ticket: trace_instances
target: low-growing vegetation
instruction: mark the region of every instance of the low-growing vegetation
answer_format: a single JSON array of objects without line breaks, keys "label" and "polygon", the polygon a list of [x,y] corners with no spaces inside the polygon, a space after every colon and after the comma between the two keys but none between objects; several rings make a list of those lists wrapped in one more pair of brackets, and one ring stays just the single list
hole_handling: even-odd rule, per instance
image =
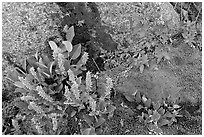
[{"label": "low-growing vegetation", "polygon": [[[113,2],[102,3],[84,2],[76,2],[74,3],[68,2],[44,4],[55,8],[55,12],[49,13],[48,19],[51,19],[55,25],[57,33],[46,38],[40,45],[44,44],[43,48],[32,49],[32,55],[24,51],[29,47],[23,47],[22,49],[15,45],[23,55],[17,55],[16,51],[9,50],[16,47],[6,47],[8,42],[5,38],[10,39],[8,34],[3,36],[3,76],[2,99],[2,134],[7,135],[86,135],[129,134],[133,135],[137,134],[152,134],[156,135],[165,134],[202,134],[202,30],[202,3],[196,2],[174,2],[170,3],[166,2],[137,2],[131,3]],[[12,19],[6,19],[7,6],[15,7],[17,3],[3,3],[3,21]],[[3,34],[10,33],[5,31],[9,29],[6,25],[13,25],[4,23],[3,26]],[[34,4],[32,3],[19,3],[25,5]],[[15,38],[17,42],[23,40]],[[19,15],[27,13],[19,12]],[[38,3],[37,7],[42,4],[43,3]]]}]

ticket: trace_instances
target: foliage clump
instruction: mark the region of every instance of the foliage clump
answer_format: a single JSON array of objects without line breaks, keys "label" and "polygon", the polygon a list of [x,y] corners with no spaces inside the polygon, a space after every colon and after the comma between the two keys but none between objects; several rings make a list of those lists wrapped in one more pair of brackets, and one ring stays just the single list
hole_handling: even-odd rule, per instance
[{"label": "foliage clump", "polygon": [[[78,108],[77,111],[73,110],[70,117],[73,117],[84,109],[86,112],[83,117],[85,117],[85,121],[89,124],[90,128],[85,129],[84,132],[81,128],[81,134],[89,134],[91,128],[95,135],[95,128],[99,127],[105,120],[102,115],[108,114],[109,118],[113,114],[115,107],[111,104],[110,97],[111,91],[113,87],[113,84],[111,84],[111,78],[107,77],[107,83],[101,87],[100,94],[97,90],[95,91],[93,90],[94,84],[92,84],[93,75],[89,70],[86,74],[86,81],[83,81],[81,76],[78,76],[83,72],[81,71],[86,71],[85,65],[88,58],[88,54],[84,52],[84,53],[81,57],[81,45],[79,44],[72,46],[71,42],[74,36],[74,29],[75,28],[71,27],[65,32],[68,33],[67,37],[67,41],[63,41],[63,47],[58,47],[54,41],[49,41],[50,46],[53,51],[53,58],[49,59],[47,56],[36,54],[27,59],[23,60],[22,67],[19,67],[15,70],[9,74],[8,78],[10,79],[17,88],[15,89],[15,93],[21,93],[20,97],[17,97],[14,102],[16,107],[20,108],[20,115],[24,116],[32,121],[31,125],[34,131],[36,130],[36,134],[58,134],[59,126],[60,122],[63,118],[63,115],[68,115],[65,112],[68,107]],[[70,61],[78,59],[77,63],[75,65]],[[89,117],[94,118],[93,124]],[[49,129],[45,129],[48,125]],[[15,117],[14,120],[18,120]],[[77,58],[82,57],[79,59]]]}]

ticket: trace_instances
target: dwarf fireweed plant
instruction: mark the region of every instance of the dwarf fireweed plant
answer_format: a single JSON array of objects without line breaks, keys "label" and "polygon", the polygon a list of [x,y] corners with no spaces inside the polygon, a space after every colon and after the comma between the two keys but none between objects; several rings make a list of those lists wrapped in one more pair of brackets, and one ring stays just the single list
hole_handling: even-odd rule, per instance
[{"label": "dwarf fireweed plant", "polygon": [[[88,125],[88,127],[81,127],[81,134],[96,134],[94,130],[102,125],[105,121],[105,115],[112,116],[115,109],[110,100],[110,95],[113,85],[110,77],[104,75],[105,81],[100,81],[100,79],[97,75],[93,75],[91,72],[87,71],[85,80],[82,80],[82,76],[79,77],[79,74],[86,70],[85,64],[88,59],[88,53],[84,52],[82,53],[80,44],[72,46],[71,42],[74,36],[74,28],[72,27],[68,28],[67,26],[63,29],[67,33],[66,37],[67,41],[62,41],[62,47],[60,47],[53,41],[49,41],[49,44],[53,52],[51,60],[45,55],[41,55],[37,53],[29,58],[22,61],[22,66],[9,73],[8,77],[16,87],[15,92],[20,94],[14,101],[16,105],[20,110],[21,116],[25,118],[20,120],[29,120],[33,133],[42,135],[49,134],[59,134],[59,127],[64,115],[66,115],[66,111],[68,107],[77,108],[71,112],[71,117],[74,117],[83,110],[83,118],[79,121],[85,121]],[[94,87],[93,81],[94,79],[100,83],[100,91],[97,91]],[[18,122],[19,118],[14,119],[15,126],[19,129]],[[79,60],[74,65],[71,60]]]}]

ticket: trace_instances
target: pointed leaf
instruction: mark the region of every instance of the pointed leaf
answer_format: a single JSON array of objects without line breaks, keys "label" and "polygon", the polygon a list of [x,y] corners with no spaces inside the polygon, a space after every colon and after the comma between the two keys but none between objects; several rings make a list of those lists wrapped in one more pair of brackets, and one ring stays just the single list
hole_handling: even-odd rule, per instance
[{"label": "pointed leaf", "polygon": [[39,68],[44,69],[48,69],[46,65],[45,67],[45,65],[38,62],[36,62],[36,64]]},{"label": "pointed leaf", "polygon": [[105,102],[104,100],[100,100],[99,103],[99,105],[98,106],[100,111],[103,112],[104,112],[106,103]]},{"label": "pointed leaf", "polygon": [[88,128],[83,131],[82,130],[82,135],[96,135],[95,130],[92,126],[91,128]]},{"label": "pointed leaf", "polygon": [[65,57],[63,58],[67,58],[66,59],[70,57],[70,53],[67,51],[66,51],[61,54]]},{"label": "pointed leaf", "polygon": [[25,88],[25,86],[22,82],[18,81],[17,81],[13,84],[16,86],[20,88]]},{"label": "pointed leaf", "polygon": [[62,89],[63,87],[63,84],[61,84],[59,85],[55,88],[55,90],[58,94]]},{"label": "pointed leaf", "polygon": [[66,60],[65,59],[64,64],[65,71],[68,71],[70,69],[70,65],[71,61],[70,60]]},{"label": "pointed leaf", "polygon": [[154,112],[150,109],[148,109],[148,115],[152,115],[153,113]]},{"label": "pointed leaf", "polygon": [[37,61],[39,58],[38,52],[37,50],[34,56]]},{"label": "pointed leaf", "polygon": [[144,102],[145,107],[149,108],[151,105],[151,99],[148,99],[148,100]]},{"label": "pointed leaf", "polygon": [[135,100],[135,96],[126,94],[124,94],[125,98],[130,102],[134,102]]},{"label": "pointed leaf", "polygon": [[70,42],[72,41],[74,36],[75,36],[74,30],[74,26],[73,26],[68,29],[68,28],[67,24],[64,28],[64,30],[66,33],[66,37],[67,41],[71,41]]},{"label": "pointed leaf", "polygon": [[173,113],[172,115],[168,110],[164,115],[164,117],[170,117],[168,118],[173,117]]},{"label": "pointed leaf", "polygon": [[19,81],[18,77],[19,75],[17,71],[15,70],[11,70],[13,71],[9,71],[8,74],[7,78],[14,82]]},{"label": "pointed leaf", "polygon": [[165,119],[161,119],[158,124],[160,127],[166,125],[167,125],[171,122],[169,120]]},{"label": "pointed leaf", "polygon": [[37,68],[38,67],[36,63],[38,62],[36,58],[32,56],[33,57],[28,58],[27,61],[30,66],[31,64],[31,67]]},{"label": "pointed leaf", "polygon": [[143,104],[144,103],[148,100],[145,96],[144,94],[142,97]]},{"label": "pointed leaf", "polygon": [[141,96],[140,92],[137,92],[135,97],[136,103],[140,103],[141,101]]},{"label": "pointed leaf", "polygon": [[45,63],[45,67],[46,65],[47,67],[50,62],[50,59],[45,55],[42,54],[41,57],[42,55],[42,61],[44,65]]},{"label": "pointed leaf", "polygon": [[158,110],[160,107],[160,103],[158,102],[154,103],[156,102],[152,102],[152,103],[154,110]]},{"label": "pointed leaf", "polygon": [[143,73],[144,69],[144,65],[142,64],[141,63],[139,70],[140,68],[140,73]]},{"label": "pointed leaf", "polygon": [[49,41],[49,44],[51,48],[53,51],[57,51],[58,49],[58,47],[54,41]]},{"label": "pointed leaf", "polygon": [[105,112],[110,113],[115,112],[113,111],[117,108],[116,107],[112,105],[109,105],[106,107],[107,111]]},{"label": "pointed leaf", "polygon": [[62,42],[65,46],[66,50],[69,52],[71,52],[73,48],[72,43],[69,41],[62,41]]},{"label": "pointed leaf", "polygon": [[87,115],[83,115],[83,118],[89,126],[92,126],[93,125],[93,121],[94,121],[93,117]]},{"label": "pointed leaf", "polygon": [[76,111],[72,111],[71,116],[72,117],[76,115],[74,114],[78,113]]},{"label": "pointed leaf", "polygon": [[22,68],[25,70],[27,70],[27,61],[25,57],[22,62]]},{"label": "pointed leaf", "polygon": [[81,53],[81,44],[76,44],[78,45],[75,45],[73,49],[70,53],[71,60],[72,58],[73,60],[77,58],[78,58]]},{"label": "pointed leaf", "polygon": [[26,94],[28,91],[22,88],[16,88],[14,92],[15,93],[19,93]]},{"label": "pointed leaf", "polygon": [[17,103],[16,101],[14,105],[19,108],[22,109],[28,109],[28,104],[26,102],[22,101],[17,101]]},{"label": "pointed leaf", "polygon": [[143,106],[139,104],[137,107],[138,110],[143,109],[141,108],[145,108]]},{"label": "pointed leaf", "polygon": [[175,105],[174,103],[173,108],[180,108],[180,106],[176,104]]},{"label": "pointed leaf", "polygon": [[165,109],[162,108],[162,106],[159,110],[158,108],[158,113],[162,115],[165,113]]},{"label": "pointed leaf", "polygon": [[96,128],[102,125],[106,120],[103,118],[101,116],[95,124],[95,128]]},{"label": "pointed leaf", "polygon": [[50,63],[49,64],[48,66],[50,75],[52,75],[53,65],[54,67],[55,61],[54,61]]},{"label": "pointed leaf", "polygon": [[130,116],[133,116],[135,114],[133,110],[129,108],[127,108],[126,111]]},{"label": "pointed leaf", "polygon": [[152,116],[151,119],[155,121],[158,121],[160,119],[161,115],[156,111],[154,111]]}]

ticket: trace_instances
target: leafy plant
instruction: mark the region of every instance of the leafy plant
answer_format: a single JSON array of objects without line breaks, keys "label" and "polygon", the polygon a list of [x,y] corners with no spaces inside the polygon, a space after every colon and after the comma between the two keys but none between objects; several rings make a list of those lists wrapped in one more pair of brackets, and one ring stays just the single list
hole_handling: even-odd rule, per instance
[{"label": "leafy plant", "polygon": [[[97,86],[92,83],[93,79],[97,80],[98,76],[96,74],[95,76],[88,71],[86,74],[85,82],[83,79],[82,81],[82,76],[78,76],[85,70],[85,64],[88,59],[88,55],[85,51],[79,60],[81,53],[81,48],[80,44],[76,45],[72,47],[71,41],[74,36],[74,31],[73,26],[67,30],[65,26],[65,30],[67,34],[67,41],[62,41],[63,46],[59,47],[54,41],[49,41],[50,46],[53,51],[53,59],[49,59],[47,56],[43,55],[36,54],[30,58],[23,61],[23,65],[12,72],[8,77],[13,83],[17,87],[15,91],[16,93],[20,93],[20,97],[15,99],[15,105],[21,109],[21,113],[31,120],[31,124],[38,134],[57,134],[57,132],[60,122],[68,107],[72,107],[76,108],[71,112],[70,116],[73,117],[75,116],[83,110],[84,115],[83,119],[87,122],[86,115],[95,118],[94,125],[89,124],[90,128],[84,130],[81,134],[90,133],[92,128],[98,128],[101,124],[105,122],[105,118],[102,116],[108,114],[108,118],[112,116],[115,109],[111,102],[110,97],[111,91],[113,87],[112,79],[106,75],[104,75],[105,80],[104,83],[98,82],[102,85],[100,91],[94,90],[94,86]],[[78,60],[76,64],[72,64],[72,60]],[[49,129],[46,130],[47,125],[51,125]],[[17,129],[17,125],[15,121],[14,122]]]},{"label": "leafy plant", "polygon": [[88,58],[87,52],[83,54],[77,64],[71,64],[71,60],[75,60],[80,56],[81,52],[81,48],[80,44],[72,47],[71,41],[74,35],[74,31],[72,26],[67,32],[70,36],[69,41],[62,41],[63,46],[62,48],[58,47],[53,41],[49,41],[50,46],[53,51],[53,59],[48,58],[46,55],[40,55],[37,53],[29,58],[22,61],[22,67],[18,67],[12,72],[7,76],[13,83],[17,88],[15,89],[15,93],[19,93],[22,95],[15,99],[15,105],[21,109],[21,113],[26,116],[31,118],[34,123],[34,125],[37,130],[39,134],[46,134],[45,130],[40,130],[43,125],[42,119],[47,119],[47,120],[51,119],[53,126],[53,132],[57,131],[57,122],[62,116],[66,107],[63,103],[63,91],[66,84],[67,78],[70,78],[69,73],[66,72],[72,68],[76,76],[81,73],[85,68],[85,64]]},{"label": "leafy plant", "polygon": [[177,122],[176,116],[177,117],[182,117],[182,115],[179,115],[179,111],[181,110],[179,105],[175,104],[172,106],[165,103],[165,101],[163,101],[163,103],[156,102],[151,102],[151,99],[147,99],[143,94],[141,101],[142,101],[143,105],[139,104],[136,109],[143,110],[145,111],[142,111],[142,115],[140,116],[139,117],[140,122],[144,122],[148,127],[149,130],[153,133],[158,134],[162,134],[163,132],[161,129],[161,127],[166,125],[170,126],[171,125],[175,122]]}]

